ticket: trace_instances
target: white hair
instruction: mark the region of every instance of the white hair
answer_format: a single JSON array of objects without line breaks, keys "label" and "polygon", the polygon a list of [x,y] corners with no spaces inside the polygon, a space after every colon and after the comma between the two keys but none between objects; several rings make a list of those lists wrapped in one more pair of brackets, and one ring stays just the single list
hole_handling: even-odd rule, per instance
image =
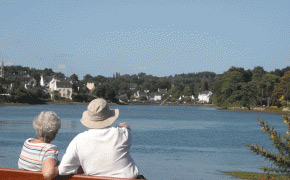
[{"label": "white hair", "polygon": [[43,139],[45,142],[50,143],[55,137],[57,133],[61,126],[61,122],[60,119],[56,113],[52,111],[43,111],[37,116],[36,116],[33,122],[33,126],[36,132],[36,137],[39,138]]}]

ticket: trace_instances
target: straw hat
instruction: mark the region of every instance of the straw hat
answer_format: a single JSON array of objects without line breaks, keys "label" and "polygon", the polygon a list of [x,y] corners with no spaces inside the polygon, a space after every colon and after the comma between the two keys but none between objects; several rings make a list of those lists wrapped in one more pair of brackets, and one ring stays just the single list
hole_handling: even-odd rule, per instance
[{"label": "straw hat", "polygon": [[90,102],[86,111],[83,112],[82,119],[80,120],[83,125],[89,128],[97,129],[102,128],[108,127],[109,126],[118,118],[119,114],[119,110],[117,109],[110,110],[105,100],[101,98],[99,98]]}]

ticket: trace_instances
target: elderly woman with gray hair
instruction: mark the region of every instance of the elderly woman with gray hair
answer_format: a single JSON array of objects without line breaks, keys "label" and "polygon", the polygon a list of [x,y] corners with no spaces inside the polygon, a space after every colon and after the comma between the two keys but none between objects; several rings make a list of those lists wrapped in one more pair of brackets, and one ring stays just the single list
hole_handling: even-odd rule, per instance
[{"label": "elderly woman with gray hair", "polygon": [[33,122],[33,126],[36,132],[36,138],[30,138],[24,141],[24,145],[22,149],[18,163],[19,168],[32,171],[42,171],[43,175],[45,179],[50,179],[58,175],[58,169],[57,165],[58,161],[57,157],[58,155],[58,148],[54,145],[49,143],[53,141],[61,126],[61,122],[60,119],[56,113],[51,111],[43,111],[35,118]]}]

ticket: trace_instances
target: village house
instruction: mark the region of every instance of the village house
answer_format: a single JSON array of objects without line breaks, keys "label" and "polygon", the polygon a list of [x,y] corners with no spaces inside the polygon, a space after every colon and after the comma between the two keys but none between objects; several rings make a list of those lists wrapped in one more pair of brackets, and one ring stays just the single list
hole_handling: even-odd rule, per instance
[{"label": "village house", "polygon": [[91,82],[87,82],[86,88],[87,87],[90,91],[90,92],[94,91],[96,87],[95,88],[95,83]]},{"label": "village house", "polygon": [[72,99],[72,85],[69,81],[65,79],[63,80],[59,80],[53,77],[54,76],[49,76],[43,77],[43,75],[41,75],[40,85],[43,87],[45,87],[46,91],[47,92],[49,93],[52,99],[53,99],[53,93],[54,91],[58,91],[60,96],[65,98]]},{"label": "village house", "polygon": [[[53,81],[50,87],[50,90],[51,92],[56,91],[58,91],[60,95],[60,96],[65,98],[73,100],[72,99],[72,84],[69,82],[63,81],[59,81],[55,80],[54,83]],[[51,95],[53,99],[53,92]]]},{"label": "village house", "polygon": [[36,82],[35,78],[31,77],[27,77],[23,79],[21,84],[25,87],[25,89],[31,88],[36,86],[37,84],[37,80]]},{"label": "village house", "polygon": [[191,98],[189,99],[194,100],[195,99],[193,95],[191,96],[185,96],[183,95],[179,97],[179,100],[182,100],[186,98]]},{"label": "village house", "polygon": [[45,76],[41,75],[40,84],[40,86],[47,88],[49,88],[51,83],[51,81],[52,83],[54,79],[55,80],[53,76],[49,76],[43,77]]},{"label": "village house", "polygon": [[211,95],[214,94],[210,91],[202,91],[204,92],[200,92],[198,96],[198,100],[200,100],[197,102],[202,103],[209,103]]},{"label": "village house", "polygon": [[145,93],[149,93],[151,91],[147,89],[144,90]]},{"label": "village house", "polygon": [[143,96],[147,98],[148,99],[147,93],[145,92],[143,92],[139,90],[135,93],[134,94],[135,98],[139,98]]},{"label": "village house", "polygon": [[159,94],[155,94],[154,97],[154,101],[161,101],[162,99],[161,95]]},{"label": "village house", "polygon": [[152,93],[149,94],[149,99],[148,97],[149,101],[161,101],[162,99],[162,98],[161,94],[152,92]]}]

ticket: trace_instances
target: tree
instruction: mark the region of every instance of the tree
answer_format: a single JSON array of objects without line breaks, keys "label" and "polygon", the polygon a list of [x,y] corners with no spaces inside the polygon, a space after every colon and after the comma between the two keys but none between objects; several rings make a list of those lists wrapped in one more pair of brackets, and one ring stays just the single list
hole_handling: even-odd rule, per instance
[{"label": "tree", "polygon": [[193,95],[192,90],[190,87],[191,86],[186,86],[184,89],[183,93],[185,96],[189,96]]},{"label": "tree", "polygon": [[247,107],[250,111],[251,107],[257,106],[256,105],[257,103],[256,90],[257,92],[255,84],[256,83],[250,82],[246,83],[245,82],[242,86],[242,90],[241,91],[242,95],[241,104],[243,107]]},{"label": "tree", "polygon": [[98,97],[99,97],[103,98],[112,102],[118,102],[117,97],[116,99],[116,95],[117,95],[115,90],[110,85],[106,84],[104,85],[98,86],[93,92],[93,94],[97,96]]},{"label": "tree", "polygon": [[280,78],[280,82],[279,84],[274,90],[272,95],[274,99],[276,104],[282,103],[284,101],[289,101],[290,99],[290,72],[286,72],[283,77]]},{"label": "tree", "polygon": [[284,119],[285,125],[286,123],[288,127],[288,131],[286,131],[285,136],[281,136],[281,134],[274,130],[274,127],[271,127],[261,119],[258,118],[259,123],[263,132],[263,133],[268,134],[269,137],[273,144],[276,151],[272,151],[265,148],[261,146],[260,147],[256,144],[245,144],[250,150],[270,161],[272,163],[272,167],[263,167],[264,172],[275,172],[290,175],[290,122],[290,116],[285,115],[281,117],[285,118]]},{"label": "tree", "polygon": [[79,81],[78,76],[76,74],[72,74],[70,77],[70,78],[73,84],[74,83],[78,83]]},{"label": "tree", "polygon": [[[272,94],[279,81],[279,77],[273,74],[267,74],[263,75],[263,76],[261,81],[264,86],[264,93],[263,91],[264,98],[265,98],[269,101],[271,98],[272,100]],[[268,107],[269,106],[269,102],[267,102]]]},{"label": "tree", "polygon": [[62,100],[63,99],[60,94],[59,91],[55,90],[54,92],[53,90],[53,99],[56,100]]},{"label": "tree", "polygon": [[234,70],[237,68],[231,68],[230,70],[226,72],[222,75],[220,80],[217,80],[214,88],[214,92],[215,94],[213,98],[213,103],[216,104],[221,107],[226,108],[230,106],[241,106],[240,102],[242,98],[242,86],[245,82],[245,77],[243,73],[242,69]]},{"label": "tree", "polygon": [[93,80],[93,78],[90,74],[86,74],[83,78],[83,80],[85,83],[89,82]]},{"label": "tree", "polygon": [[174,101],[179,98],[182,94],[182,90],[181,92],[177,87],[175,87],[171,88],[171,89],[168,93],[169,96],[172,102],[173,99]]},{"label": "tree", "polygon": [[5,89],[1,87],[3,86],[1,84],[0,87],[0,94],[6,93]]},{"label": "tree", "polygon": [[43,104],[44,102],[42,98],[38,96],[37,95],[37,91],[35,94],[31,91],[30,90],[26,90],[24,87],[20,86],[18,86],[13,91],[11,95],[12,95],[12,101],[15,102],[21,103],[38,104]]},{"label": "tree", "polygon": [[209,89],[209,85],[207,80],[202,80],[201,85],[201,91],[208,91]]}]

